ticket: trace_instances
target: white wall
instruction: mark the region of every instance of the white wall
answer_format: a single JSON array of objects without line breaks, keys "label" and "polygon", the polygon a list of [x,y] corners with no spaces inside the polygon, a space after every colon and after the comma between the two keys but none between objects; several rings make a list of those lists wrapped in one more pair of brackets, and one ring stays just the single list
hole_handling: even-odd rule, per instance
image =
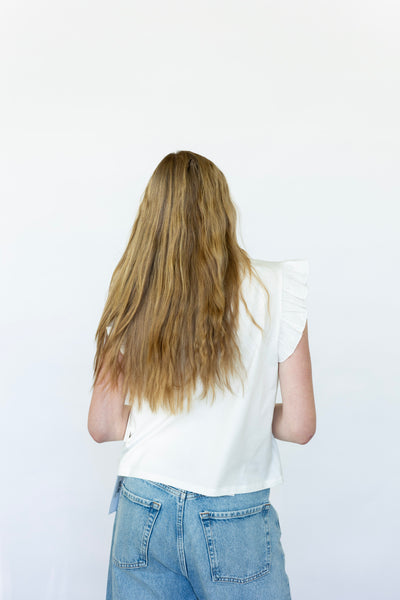
[{"label": "white wall", "polygon": [[398,367],[399,247],[395,242],[399,227],[399,4],[393,0],[323,2],[315,0],[278,2],[211,0],[200,3],[189,0],[103,1],[3,0],[0,17],[0,105],[2,291],[1,298],[1,424],[0,587],[2,600],[95,600],[104,597],[113,518],[107,514],[123,442],[97,445],[86,430],[94,352],[94,336],[112,273],[126,244],[147,181],[159,161],[169,152],[188,148],[211,158],[226,175],[239,213],[239,239],[251,256],[273,260],[308,257],[310,264],[309,331],[318,419],[316,436],[305,446],[279,442],[286,483],[271,490],[271,499],[279,514],[293,600],[398,599],[399,480],[399,390]]}]

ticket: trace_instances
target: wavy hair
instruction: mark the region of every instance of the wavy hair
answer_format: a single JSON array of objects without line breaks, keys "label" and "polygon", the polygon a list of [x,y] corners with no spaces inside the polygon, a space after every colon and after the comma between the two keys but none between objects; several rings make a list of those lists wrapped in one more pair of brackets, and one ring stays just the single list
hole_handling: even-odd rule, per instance
[{"label": "wavy hair", "polygon": [[116,387],[122,375],[122,392],[131,407],[135,398],[140,409],[143,401],[147,401],[152,412],[163,406],[171,415],[183,411],[186,398],[188,411],[199,380],[203,383],[202,401],[211,390],[214,403],[216,387],[231,389],[230,378],[239,375],[243,386],[245,372],[237,336],[240,298],[255,326],[262,330],[249,311],[241,290],[241,283],[246,274],[255,276],[267,292],[269,313],[269,292],[253,267],[249,256],[238,244],[236,237],[236,213],[225,176],[212,161],[191,151],[178,151],[165,156],[157,166],[146,187],[126,248],[113,273],[104,309],[95,336],[97,348],[94,363],[94,385],[107,372],[112,388]]}]

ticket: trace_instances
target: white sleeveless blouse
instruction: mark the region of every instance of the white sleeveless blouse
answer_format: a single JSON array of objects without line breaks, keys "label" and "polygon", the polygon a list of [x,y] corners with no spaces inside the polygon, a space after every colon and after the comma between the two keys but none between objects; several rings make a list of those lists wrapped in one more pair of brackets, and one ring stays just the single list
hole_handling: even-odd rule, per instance
[{"label": "white sleeveless blouse", "polygon": [[241,301],[238,335],[243,362],[247,373],[243,392],[240,380],[231,382],[234,393],[217,389],[215,403],[211,406],[211,393],[200,401],[200,391],[195,395],[190,412],[171,416],[164,409],[152,414],[145,401],[140,411],[135,406],[131,409],[124,438],[124,446],[118,469],[118,481],[123,476],[137,477],[163,483],[209,496],[231,495],[269,488],[283,482],[282,468],[277,443],[272,433],[271,427],[278,386],[278,365],[292,354],[301,338],[307,319],[306,301],[308,290],[309,262],[305,259],[278,261],[250,259],[270,293],[270,317],[267,308],[267,295],[255,278],[244,280],[242,289],[248,308],[264,332],[254,326]]}]

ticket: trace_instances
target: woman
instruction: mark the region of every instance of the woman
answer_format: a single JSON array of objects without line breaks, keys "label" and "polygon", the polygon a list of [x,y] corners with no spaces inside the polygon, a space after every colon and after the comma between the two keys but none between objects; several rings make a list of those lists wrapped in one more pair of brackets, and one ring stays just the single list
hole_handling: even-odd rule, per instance
[{"label": "woman", "polygon": [[[284,481],[276,439],[305,445],[315,433],[316,423],[307,324],[308,260],[269,261],[250,258],[236,240],[236,213],[224,175],[211,160],[188,150],[166,155],[154,171],[147,186],[126,248],[113,274],[105,307],[97,331],[93,392],[88,419],[88,431],[97,442],[120,440],[125,442],[110,512],[115,511],[107,585],[107,600],[149,599],[291,599],[278,515],[269,498],[270,488]],[[278,377],[283,403],[275,405]]]}]

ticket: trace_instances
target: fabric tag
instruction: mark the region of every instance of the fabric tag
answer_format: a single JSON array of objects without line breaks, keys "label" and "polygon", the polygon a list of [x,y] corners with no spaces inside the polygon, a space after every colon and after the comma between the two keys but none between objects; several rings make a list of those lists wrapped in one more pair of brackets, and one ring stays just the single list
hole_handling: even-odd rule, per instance
[{"label": "fabric tag", "polygon": [[124,477],[120,475],[118,475],[116,480],[110,505],[108,514],[111,514],[117,510],[119,499],[121,484]]}]

